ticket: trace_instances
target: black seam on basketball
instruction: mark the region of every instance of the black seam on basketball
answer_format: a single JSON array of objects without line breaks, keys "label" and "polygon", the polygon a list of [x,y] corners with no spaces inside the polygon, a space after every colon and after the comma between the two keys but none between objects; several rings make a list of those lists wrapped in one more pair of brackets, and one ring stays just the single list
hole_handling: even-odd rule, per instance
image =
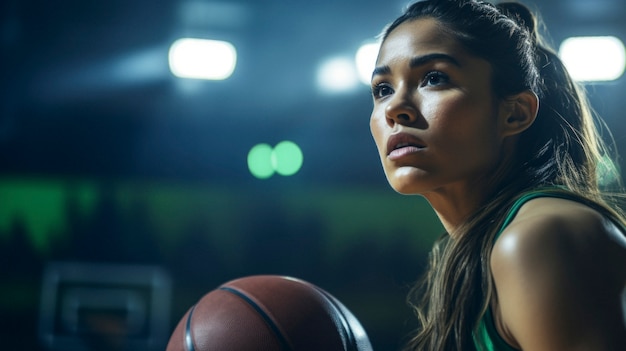
[{"label": "black seam on basketball", "polygon": [[269,315],[255,302],[250,298],[243,293],[235,289],[228,287],[220,287],[219,289],[224,291],[229,292],[237,296],[243,300],[248,304],[259,314],[269,327],[274,333],[277,338],[285,351],[291,351],[291,348],[285,337]]},{"label": "black seam on basketball", "polygon": [[186,348],[187,351],[195,351],[194,343],[193,342],[193,338],[191,334],[191,321],[193,313],[195,309],[196,305],[194,305],[190,310],[189,314],[187,319],[185,328],[184,341]]},{"label": "black seam on basketball", "polygon": [[358,351],[358,346],[354,335],[351,327],[346,317],[339,306],[337,304],[334,298],[328,293],[317,286],[313,286],[320,292],[333,307],[338,315],[340,316],[342,327],[343,325],[344,332],[347,338],[347,347],[348,347],[346,351]]}]

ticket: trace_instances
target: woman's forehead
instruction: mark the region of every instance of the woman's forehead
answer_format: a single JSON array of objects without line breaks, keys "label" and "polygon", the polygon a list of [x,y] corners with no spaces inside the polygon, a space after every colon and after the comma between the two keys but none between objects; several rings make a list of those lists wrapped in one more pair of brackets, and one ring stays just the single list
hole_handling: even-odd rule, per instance
[{"label": "woman's forehead", "polygon": [[464,49],[462,44],[448,31],[444,30],[441,24],[433,18],[421,18],[402,23],[391,31],[382,44],[378,58],[378,62],[390,60],[400,57],[414,56],[434,51],[438,51],[458,55],[466,55],[467,53]]}]

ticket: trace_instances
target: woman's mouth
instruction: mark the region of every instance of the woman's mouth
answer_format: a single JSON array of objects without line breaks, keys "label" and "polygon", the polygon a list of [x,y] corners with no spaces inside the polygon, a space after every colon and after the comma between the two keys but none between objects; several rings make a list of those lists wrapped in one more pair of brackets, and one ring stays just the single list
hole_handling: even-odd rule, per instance
[{"label": "woman's mouth", "polygon": [[416,137],[410,134],[406,133],[397,133],[399,134],[394,134],[389,137],[387,145],[387,154],[388,158],[392,159],[397,159],[412,153],[418,152],[423,149],[424,149],[425,145]]},{"label": "woman's mouth", "polygon": [[397,148],[393,150],[388,154],[388,158],[393,159],[391,160],[395,159],[400,158],[406,155],[414,153],[419,151],[423,148],[417,146],[411,145],[408,145],[404,146],[400,146]]}]

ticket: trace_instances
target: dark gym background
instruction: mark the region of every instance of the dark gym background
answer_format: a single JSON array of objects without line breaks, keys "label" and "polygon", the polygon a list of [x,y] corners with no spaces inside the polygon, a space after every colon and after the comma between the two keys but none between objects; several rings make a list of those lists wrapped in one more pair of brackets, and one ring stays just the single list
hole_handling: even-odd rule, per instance
[{"label": "dark gym background", "polygon": [[[0,328],[2,350],[163,350],[171,331],[189,306],[214,287],[231,279],[254,274],[282,274],[303,278],[324,288],[343,301],[363,323],[376,350],[398,350],[413,321],[404,300],[410,284],[420,275],[428,250],[441,228],[422,198],[398,196],[387,186],[369,130],[370,95],[365,84],[353,93],[326,94],[316,90],[315,77],[320,61],[337,54],[353,55],[363,41],[374,38],[402,9],[407,1],[195,0],[131,0],[81,1],[3,0],[0,4]],[[626,42],[626,4],[621,0],[549,0],[525,2],[540,10],[555,44],[572,35],[614,35]],[[192,81],[173,77],[167,66],[167,49],[175,39],[188,35],[229,40],[238,48],[238,67],[226,81]],[[246,153],[257,143],[274,144],[287,139],[299,144],[305,157],[301,171],[290,177],[253,178],[246,165]],[[588,85],[592,104],[612,128],[620,150],[624,153],[624,77],[614,82]],[[181,13],[186,8],[212,9],[205,21],[185,22]]]}]

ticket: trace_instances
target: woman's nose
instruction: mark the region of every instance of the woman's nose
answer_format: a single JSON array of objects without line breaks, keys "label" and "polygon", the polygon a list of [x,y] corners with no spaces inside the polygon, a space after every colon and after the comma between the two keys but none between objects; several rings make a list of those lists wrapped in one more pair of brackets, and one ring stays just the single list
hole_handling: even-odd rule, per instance
[{"label": "woman's nose", "polygon": [[388,123],[391,125],[398,123],[401,124],[409,124],[415,122],[417,119],[418,114],[417,109],[409,97],[404,94],[395,94],[392,99],[387,106],[385,112]]}]

